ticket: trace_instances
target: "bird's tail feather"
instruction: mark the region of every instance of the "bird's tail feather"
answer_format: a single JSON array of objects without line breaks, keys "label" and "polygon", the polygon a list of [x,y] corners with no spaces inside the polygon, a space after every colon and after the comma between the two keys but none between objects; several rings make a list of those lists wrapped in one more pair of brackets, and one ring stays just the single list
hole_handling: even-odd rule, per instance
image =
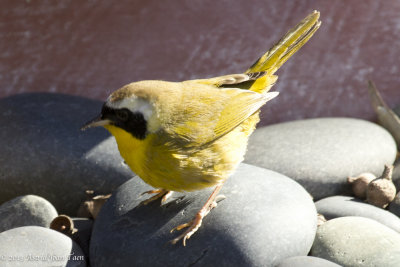
[{"label": "bird's tail feather", "polygon": [[267,92],[277,80],[277,76],[273,75],[285,62],[307,42],[318,29],[322,23],[319,20],[320,13],[318,11],[314,11],[288,32],[287,32],[285,36],[267,52],[258,59],[245,73],[263,72],[267,72],[267,74],[253,81],[249,82],[245,85],[246,89],[258,92]]}]

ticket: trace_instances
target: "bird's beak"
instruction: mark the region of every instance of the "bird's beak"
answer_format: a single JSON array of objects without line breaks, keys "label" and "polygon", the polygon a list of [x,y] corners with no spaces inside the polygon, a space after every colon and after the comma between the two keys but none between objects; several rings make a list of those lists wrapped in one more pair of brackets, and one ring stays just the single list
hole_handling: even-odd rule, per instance
[{"label": "bird's beak", "polygon": [[110,120],[106,119],[102,119],[100,114],[99,116],[93,119],[88,122],[83,126],[81,128],[83,131],[89,128],[101,126],[104,126],[110,124]]}]

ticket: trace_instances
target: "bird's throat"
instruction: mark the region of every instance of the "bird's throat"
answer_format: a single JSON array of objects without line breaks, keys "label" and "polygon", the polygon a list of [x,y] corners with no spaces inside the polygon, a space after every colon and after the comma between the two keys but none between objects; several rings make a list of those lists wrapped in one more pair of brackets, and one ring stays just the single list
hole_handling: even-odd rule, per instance
[{"label": "bird's throat", "polygon": [[107,125],[103,127],[105,127],[115,138],[121,155],[124,159],[133,172],[140,175],[141,169],[145,154],[145,150],[147,145],[148,140],[146,139],[141,140],[136,138],[130,133],[118,127],[111,125]]}]

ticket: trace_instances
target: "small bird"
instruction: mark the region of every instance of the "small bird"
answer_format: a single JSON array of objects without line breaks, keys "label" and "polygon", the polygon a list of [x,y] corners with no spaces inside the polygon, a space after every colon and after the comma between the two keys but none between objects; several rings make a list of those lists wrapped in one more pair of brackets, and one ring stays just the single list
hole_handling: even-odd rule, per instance
[{"label": "small bird", "polygon": [[155,80],[149,80],[130,83],[112,93],[103,105],[100,115],[83,126],[82,130],[92,127],[103,126],[115,137],[121,155],[134,173],[155,189],[143,193],[145,194],[156,194],[141,203],[146,204],[159,198],[163,204],[173,192],[192,191],[215,186],[213,193],[191,221],[175,227],[172,231],[187,228],[183,233],[170,242],[174,244],[182,239],[184,247],[187,241],[199,228],[203,219],[216,205],[215,199],[225,181],[235,170],[243,159],[249,138],[259,120],[259,110],[268,101],[277,96],[278,92],[267,92],[277,81],[276,70],[310,39],[320,26],[319,11],[314,11],[291,30],[276,44],[256,61],[248,70],[241,74],[234,74],[206,79],[189,80],[180,82],[171,82]]}]

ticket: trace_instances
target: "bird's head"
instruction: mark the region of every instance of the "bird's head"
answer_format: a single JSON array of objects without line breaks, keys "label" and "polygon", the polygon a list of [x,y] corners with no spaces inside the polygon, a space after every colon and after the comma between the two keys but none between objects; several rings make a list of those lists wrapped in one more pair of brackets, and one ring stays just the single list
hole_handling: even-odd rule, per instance
[{"label": "bird's head", "polygon": [[80,130],[85,130],[92,127],[102,126],[106,128],[110,128],[107,126],[113,126],[124,130],[136,138],[141,140],[145,139],[149,131],[149,125],[154,119],[154,107],[148,99],[135,93],[134,86],[128,85],[112,93],[104,104],[100,114],[95,118],[84,125]]}]

